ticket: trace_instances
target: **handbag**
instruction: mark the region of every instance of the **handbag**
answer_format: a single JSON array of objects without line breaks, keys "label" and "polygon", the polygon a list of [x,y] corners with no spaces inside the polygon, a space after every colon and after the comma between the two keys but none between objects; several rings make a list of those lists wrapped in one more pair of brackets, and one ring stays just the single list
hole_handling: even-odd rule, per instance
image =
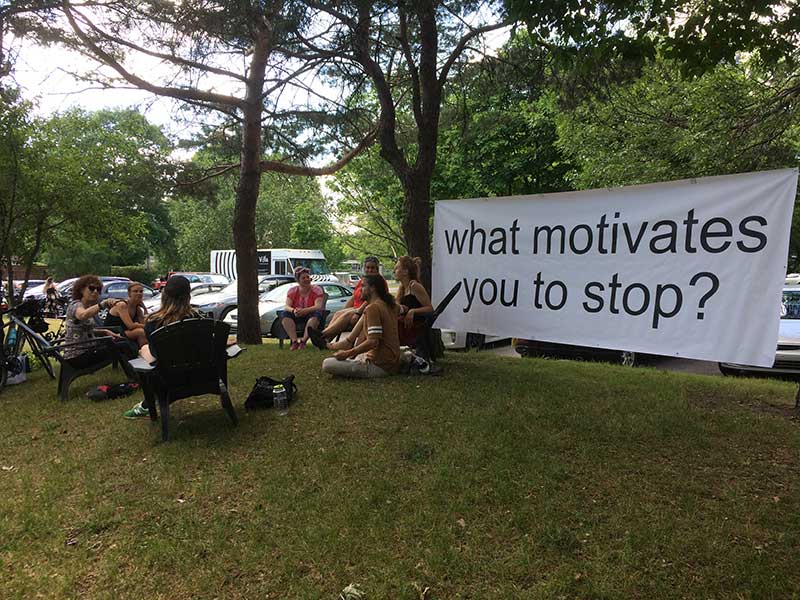
[{"label": "handbag", "polygon": [[254,386],[247,398],[244,405],[246,410],[266,409],[274,407],[273,389],[276,385],[283,385],[286,391],[288,404],[291,404],[296,397],[297,393],[297,387],[294,381],[295,375],[290,375],[284,379],[280,380],[265,376],[257,378]]}]

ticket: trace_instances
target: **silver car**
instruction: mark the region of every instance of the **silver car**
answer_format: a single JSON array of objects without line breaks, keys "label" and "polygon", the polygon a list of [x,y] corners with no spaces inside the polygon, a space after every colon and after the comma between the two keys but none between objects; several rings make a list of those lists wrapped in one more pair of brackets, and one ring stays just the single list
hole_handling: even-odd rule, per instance
[{"label": "silver car", "polygon": [[[286,295],[289,290],[298,283],[290,283],[278,287],[269,292],[261,295],[259,303],[259,312],[262,335],[276,337],[281,326],[277,313],[285,307]],[[329,312],[328,321],[330,316],[344,307],[353,294],[353,290],[347,286],[332,282],[315,282],[329,296],[325,307]],[[238,316],[237,311],[233,310],[223,320],[231,326],[231,331],[236,331]]]},{"label": "silver car", "polygon": [[[237,280],[235,280],[218,292],[211,292],[197,296],[193,294],[192,303],[198,310],[217,320],[225,320],[229,313],[237,308],[238,298]],[[282,284],[295,281],[293,276],[277,275],[267,275],[259,278],[258,289],[260,294],[267,292]]]},{"label": "silver car", "polygon": [[719,370],[726,375],[741,375],[751,373],[762,373],[780,375],[800,376],[800,286],[787,286],[783,290],[778,342],[775,359],[772,367],[760,367],[730,363],[719,363]]}]

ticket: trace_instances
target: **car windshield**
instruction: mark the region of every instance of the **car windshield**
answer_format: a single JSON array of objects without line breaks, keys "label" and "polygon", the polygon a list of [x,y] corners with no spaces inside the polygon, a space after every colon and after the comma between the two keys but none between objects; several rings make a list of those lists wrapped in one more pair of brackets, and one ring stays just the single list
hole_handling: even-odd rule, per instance
[{"label": "car windshield", "polygon": [[294,268],[301,266],[307,267],[310,271],[312,275],[324,275],[331,274],[326,264],[324,259],[291,258],[291,262]]},{"label": "car windshield", "polygon": [[800,290],[794,291],[784,290],[783,293],[781,309],[781,319],[800,320]]},{"label": "car windshield", "polygon": [[290,283],[281,285],[272,290],[265,293],[260,296],[260,301],[265,302],[270,301],[284,303],[286,298],[286,295],[289,289],[298,284],[294,283]]}]

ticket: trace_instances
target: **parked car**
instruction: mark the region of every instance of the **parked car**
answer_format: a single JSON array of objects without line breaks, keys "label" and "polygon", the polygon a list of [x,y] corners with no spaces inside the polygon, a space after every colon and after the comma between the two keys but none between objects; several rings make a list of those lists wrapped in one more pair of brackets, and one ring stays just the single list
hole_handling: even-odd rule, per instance
[{"label": "parked car", "polygon": [[786,275],[785,281],[785,285],[790,286],[800,285],[800,273],[790,273]]},{"label": "parked car", "polygon": [[171,271],[166,277],[153,282],[153,289],[160,290],[165,285],[168,279],[175,275],[180,275],[186,278],[189,282],[192,289],[205,285],[217,284],[221,288],[229,284],[231,281],[226,275],[204,272],[191,272]]},{"label": "parked car", "polygon": [[525,339],[513,339],[516,352],[523,356],[539,356],[574,359],[592,361],[610,362],[632,367],[644,362],[649,355],[644,355],[640,353],[611,349],[580,346]]},{"label": "parked car", "polygon": [[[127,278],[111,276],[100,276],[103,287],[98,300],[102,301],[109,297],[122,299],[126,299],[128,295],[127,288],[131,281]],[[144,287],[144,303],[148,310],[152,310],[157,309],[160,305],[160,296],[159,292],[144,284],[140,284]],[[59,293],[63,298],[70,300],[73,286],[78,278],[70,278],[56,285]]]},{"label": "parked car", "polygon": [[800,377],[800,286],[787,286],[783,290],[779,328],[779,333],[775,359],[771,367],[760,367],[723,362],[718,364],[720,371],[725,375],[770,374],[781,376]]},{"label": "parked car", "polygon": [[[198,310],[212,317],[217,320],[224,320],[229,313],[237,308],[238,285],[235,279],[228,286],[217,292],[213,293],[204,294],[197,298],[193,297],[192,305],[197,307]],[[279,285],[294,281],[294,277],[290,275],[267,275],[259,277],[258,290],[260,295],[273,289]]]},{"label": "parked car", "polygon": [[[262,335],[277,337],[281,324],[277,312],[284,308],[287,292],[298,283],[290,283],[279,286],[272,290],[261,295],[259,303],[259,312]],[[329,317],[343,308],[354,292],[347,286],[334,282],[319,282],[314,285],[319,285],[328,296],[326,308],[330,313]],[[231,327],[232,332],[237,330],[238,311],[233,310],[224,319]]]}]

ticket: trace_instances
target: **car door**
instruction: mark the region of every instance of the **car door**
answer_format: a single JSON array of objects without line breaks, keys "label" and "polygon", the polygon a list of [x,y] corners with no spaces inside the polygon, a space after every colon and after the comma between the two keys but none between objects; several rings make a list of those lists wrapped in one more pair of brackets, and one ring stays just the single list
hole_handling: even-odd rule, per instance
[{"label": "car door", "polygon": [[347,288],[335,284],[333,285],[323,286],[323,290],[328,294],[328,298],[326,308],[332,314],[345,307],[346,304],[352,294]]}]

